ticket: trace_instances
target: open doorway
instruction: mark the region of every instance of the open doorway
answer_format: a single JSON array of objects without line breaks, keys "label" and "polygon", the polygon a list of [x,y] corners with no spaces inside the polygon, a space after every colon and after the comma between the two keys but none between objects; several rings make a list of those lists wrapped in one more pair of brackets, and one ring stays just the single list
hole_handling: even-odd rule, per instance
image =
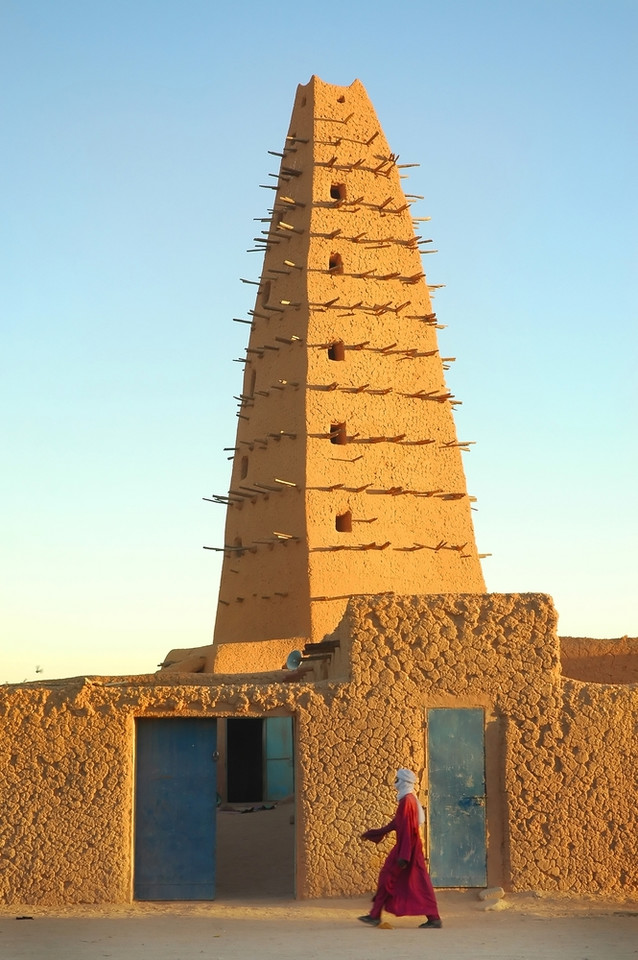
[{"label": "open doorway", "polygon": [[255,803],[264,799],[263,779],[263,730],[264,720],[260,718],[249,718],[245,719],[227,719],[226,724],[226,803]]},{"label": "open doorway", "polygon": [[217,899],[236,899],[261,896],[289,898],[295,895],[294,856],[295,848],[295,805],[293,731],[293,717],[252,717],[220,719],[220,771],[217,816]]}]

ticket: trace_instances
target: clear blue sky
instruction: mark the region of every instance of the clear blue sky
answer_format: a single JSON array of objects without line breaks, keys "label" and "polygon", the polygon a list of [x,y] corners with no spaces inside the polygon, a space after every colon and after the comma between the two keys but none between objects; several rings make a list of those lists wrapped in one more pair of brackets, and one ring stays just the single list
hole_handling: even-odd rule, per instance
[{"label": "clear blue sky", "polygon": [[637,142],[638,4],[633,0],[409,0],[401,4],[326,1],[313,4],[219,3],[207,0],[2,0],[0,7],[1,210],[0,227],[2,589],[1,682],[62,676],[151,672],[171,647],[210,643],[217,601],[220,556],[201,548],[223,542],[223,509],[200,499],[228,488],[230,465],[222,448],[234,443],[241,352],[248,328],[231,320],[246,315],[255,292],[238,278],[259,278],[260,255],[246,253],[271,195],[258,187],[277,164],[267,151],[281,149],[297,85],[315,74],[334,84],[364,82],[392,148],[404,162],[419,162],[405,189],[426,196],[417,213],[428,216],[438,255],[425,258],[429,282],[447,284],[436,296],[443,353],[458,357],[447,383],[464,405],[455,409],[459,439],[477,441],[464,458],[469,492],[477,496],[476,533],[489,591],[549,592],[557,605],[561,634],[609,637],[638,634],[637,381]]}]

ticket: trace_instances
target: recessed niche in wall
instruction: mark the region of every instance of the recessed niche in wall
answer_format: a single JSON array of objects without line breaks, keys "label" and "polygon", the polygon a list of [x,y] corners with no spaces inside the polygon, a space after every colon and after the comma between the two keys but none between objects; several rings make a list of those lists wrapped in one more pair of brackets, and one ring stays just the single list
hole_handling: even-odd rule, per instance
[{"label": "recessed niche in wall", "polygon": [[263,282],[261,289],[262,298],[264,303],[268,303],[270,298],[271,286],[272,285],[270,280]]},{"label": "recessed niche in wall", "polygon": [[351,511],[347,511],[344,513],[335,516],[335,528],[337,532],[352,533],[352,515]]},{"label": "recessed niche in wall", "polygon": [[331,253],[329,260],[329,271],[333,274],[343,274],[343,261],[341,255],[338,253]]},{"label": "recessed niche in wall", "polygon": [[340,95],[342,96],[338,97],[337,102],[341,103],[345,103],[346,97],[345,99],[345,95]]},{"label": "recessed niche in wall", "polygon": [[[236,537],[233,542],[233,546],[237,548],[242,548],[243,546],[242,537]],[[243,549],[237,549],[233,551],[234,556],[238,558],[243,555]]]},{"label": "recessed niche in wall", "polygon": [[248,456],[244,456],[241,458],[240,477],[241,479],[245,479],[248,473],[248,462],[249,464]]},{"label": "recessed niche in wall", "polygon": [[347,444],[346,426],[346,422],[332,422],[330,430],[330,441],[332,444],[343,445]]},{"label": "recessed niche in wall", "polygon": [[346,189],[345,184],[341,183],[332,183],[330,190],[330,195],[331,199],[336,200],[342,200],[342,201],[346,199]]},{"label": "recessed niche in wall", "polygon": [[345,343],[341,340],[333,342],[328,348],[328,358],[333,361],[345,361]]},{"label": "recessed niche in wall", "polygon": [[252,368],[250,375],[250,380],[248,394],[249,396],[253,397],[254,395],[256,383],[256,370]]}]

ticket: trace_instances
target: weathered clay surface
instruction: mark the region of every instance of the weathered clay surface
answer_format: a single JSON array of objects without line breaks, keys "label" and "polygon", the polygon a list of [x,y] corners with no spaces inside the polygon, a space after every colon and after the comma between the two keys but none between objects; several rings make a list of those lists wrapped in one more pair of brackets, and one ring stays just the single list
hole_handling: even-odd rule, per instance
[{"label": "weathered clay surface", "polygon": [[367,892],[376,868],[375,853],[357,839],[369,823],[384,823],[394,803],[392,776],[396,766],[411,766],[425,783],[425,711],[432,706],[481,706],[486,710],[488,882],[508,889],[623,894],[638,890],[638,811],[635,769],[635,719],[638,709],[638,685],[589,684],[562,678],[555,612],[549,599],[540,595],[444,595],[429,597],[354,598],[340,630],[348,637],[349,677],[344,680],[283,683],[283,672],[240,676],[195,674],[65,681],[4,687],[0,706],[3,728],[0,758],[1,846],[0,896],[7,903],[127,902],[132,892],[131,840],[136,716],[257,716],[285,712],[295,716],[296,770],[297,892],[302,897],[345,896]]},{"label": "weathered clay surface", "polygon": [[317,642],[339,624],[349,596],[360,594],[484,591],[484,583],[476,548],[462,459],[464,443],[457,438],[453,417],[454,400],[445,383],[445,363],[438,350],[435,317],[420,254],[421,223],[413,219],[415,199],[402,192],[403,168],[392,153],[361,82],[339,88],[315,78],[298,89],[273,200],[274,213],[267,236],[263,270],[252,316],[227,512],[224,560],[214,643],[219,644],[302,636]]},{"label": "weathered clay surface", "polygon": [[625,637],[615,639],[599,639],[560,637],[560,644],[562,671],[565,677],[591,682],[606,683],[638,683],[638,638]]}]

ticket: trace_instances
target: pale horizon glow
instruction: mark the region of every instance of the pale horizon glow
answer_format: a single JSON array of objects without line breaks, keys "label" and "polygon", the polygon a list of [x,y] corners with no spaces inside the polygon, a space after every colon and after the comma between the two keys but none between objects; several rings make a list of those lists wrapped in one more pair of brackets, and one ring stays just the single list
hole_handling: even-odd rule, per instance
[{"label": "pale horizon glow", "polygon": [[439,254],[423,257],[429,283],[446,285],[435,294],[442,353],[458,358],[448,374],[459,440],[477,441],[464,460],[469,493],[478,497],[474,528],[489,592],[549,593],[559,614],[559,635],[599,637],[638,636],[636,573],[638,432],[636,279],[638,206],[635,102],[638,74],[638,6],[631,0],[448,1],[409,0],[395,10],[358,1],[296,9],[291,20],[256,0],[231,8],[196,0],[120,0],[88,5],[75,0],[5,0],[0,13],[0,101],[5,139],[2,176],[0,397],[3,412],[1,682],[153,672],[169,650],[212,642],[221,556],[201,548],[223,544],[224,509],[201,499],[228,490],[236,406],[247,327],[232,321],[252,307],[255,289],[239,278],[259,279],[261,257],[247,252],[271,201],[267,184],[286,133],[297,85],[315,74],[332,84],[364,83],[393,151],[412,164],[405,191],[425,196],[414,213],[433,218],[426,226]]}]

